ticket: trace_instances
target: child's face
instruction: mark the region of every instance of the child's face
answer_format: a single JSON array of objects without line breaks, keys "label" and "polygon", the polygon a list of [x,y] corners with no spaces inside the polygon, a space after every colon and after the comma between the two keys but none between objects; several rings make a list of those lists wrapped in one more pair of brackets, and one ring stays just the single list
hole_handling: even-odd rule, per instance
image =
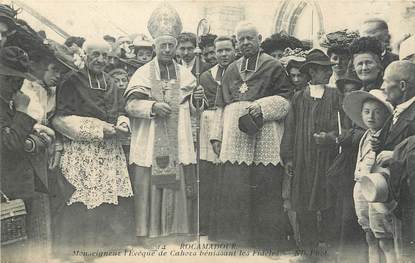
[{"label": "child's face", "polygon": [[136,57],[139,62],[143,63],[147,63],[151,60],[153,56],[153,52],[152,48],[138,48]]},{"label": "child's face", "polygon": [[128,78],[127,74],[117,74],[112,76],[114,77],[113,78],[116,86],[120,89],[126,89],[128,84]]},{"label": "child's face", "polygon": [[365,102],[364,103],[362,109],[362,118],[364,123],[369,129],[373,131],[377,131],[381,129],[383,126],[388,116],[388,113],[386,107],[381,103],[377,101],[373,100],[369,100]]}]

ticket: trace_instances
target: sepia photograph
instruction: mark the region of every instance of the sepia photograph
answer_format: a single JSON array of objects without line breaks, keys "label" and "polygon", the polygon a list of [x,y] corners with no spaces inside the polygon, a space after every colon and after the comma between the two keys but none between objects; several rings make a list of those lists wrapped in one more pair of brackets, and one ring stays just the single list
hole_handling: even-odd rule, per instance
[{"label": "sepia photograph", "polygon": [[329,263],[415,263],[415,0],[40,0],[0,0],[0,129],[1,263],[76,263],[161,262],[196,263],[200,262]]}]

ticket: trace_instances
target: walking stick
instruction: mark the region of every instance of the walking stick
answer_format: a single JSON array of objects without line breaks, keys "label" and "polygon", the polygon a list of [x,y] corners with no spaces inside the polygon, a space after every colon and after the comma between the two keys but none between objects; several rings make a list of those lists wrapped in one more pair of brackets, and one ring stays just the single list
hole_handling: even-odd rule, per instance
[{"label": "walking stick", "polygon": [[[196,171],[197,193],[197,231],[198,247],[200,247],[200,132],[201,108],[200,102],[198,99],[196,102]],[[197,82],[196,89],[200,84],[200,77],[201,71],[200,67],[201,57],[201,50],[199,46],[200,44],[201,37],[209,33],[210,29],[207,19],[204,18],[199,21],[197,29],[197,35],[195,52],[196,56],[196,61],[195,59],[196,67],[196,71],[195,73]]]}]

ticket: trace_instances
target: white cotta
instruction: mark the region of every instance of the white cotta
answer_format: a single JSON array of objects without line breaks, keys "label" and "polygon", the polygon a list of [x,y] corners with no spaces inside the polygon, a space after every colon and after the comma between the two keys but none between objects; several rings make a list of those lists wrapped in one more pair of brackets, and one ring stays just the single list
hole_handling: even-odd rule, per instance
[{"label": "white cotta", "polygon": [[[223,129],[214,129],[218,131],[223,131],[222,140],[222,146],[220,156],[220,162],[229,162],[235,164],[240,164],[244,163],[248,165],[252,164],[257,165],[261,164],[266,165],[270,164],[277,165],[280,161],[280,145],[284,130],[284,121],[289,109],[289,102],[281,96],[272,96],[259,99],[254,102],[260,104],[263,116],[264,124],[260,131],[253,136],[251,136],[239,130],[239,118],[248,112],[247,108],[253,102],[245,101],[238,101],[225,106],[222,120],[216,119],[216,125],[222,125]],[[211,139],[215,139],[214,135]]]},{"label": "white cotta", "polygon": [[60,165],[62,174],[76,189],[68,201],[68,205],[78,202],[85,204],[88,209],[92,209],[104,203],[113,204],[118,204],[118,197],[128,197],[133,195],[132,188],[128,172],[126,159],[120,143],[116,138],[104,138],[103,133],[103,121],[95,118],[74,116],[59,116],[54,118],[53,123],[55,128],[66,137]]},{"label": "white cotta", "polygon": [[[151,100],[139,100],[131,106],[127,106],[127,111],[131,111],[130,113],[131,131],[130,164],[135,164],[144,167],[151,167],[153,158],[155,130],[155,123],[153,117],[150,116],[151,109],[155,101]],[[178,160],[180,164],[187,165],[196,163],[196,157],[193,140],[194,141],[192,133],[191,116],[195,114],[195,109],[192,104],[190,99],[179,105],[178,124]],[[131,78],[130,82],[125,94],[127,96],[135,92],[143,92],[144,94],[151,93],[150,81],[151,73],[151,63],[155,63],[156,73],[156,78],[160,80],[159,65],[156,58],[153,61],[138,69]],[[196,81],[191,72],[180,65],[175,64],[178,69],[177,75],[180,75],[180,88],[189,87],[195,87]]]},{"label": "white cotta", "polygon": [[222,109],[216,109],[214,110],[206,110],[201,114],[200,131],[200,156],[201,160],[204,160],[209,161],[213,163],[219,163],[219,156],[214,153],[212,145],[210,140],[213,129],[215,128],[214,125],[215,117],[216,119],[218,112],[216,111],[222,111]]}]

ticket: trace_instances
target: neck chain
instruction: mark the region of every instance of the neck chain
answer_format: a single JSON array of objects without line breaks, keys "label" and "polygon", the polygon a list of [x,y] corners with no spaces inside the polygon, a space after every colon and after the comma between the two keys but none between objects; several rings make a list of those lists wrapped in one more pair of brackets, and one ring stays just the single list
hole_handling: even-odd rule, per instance
[{"label": "neck chain", "polygon": [[102,73],[102,77],[104,82],[105,87],[103,88],[101,88],[100,82],[97,76],[95,76],[95,77],[97,84],[97,88],[94,88],[92,84],[91,78],[88,68],[87,71],[89,83],[90,88],[93,89],[101,90],[106,91],[107,89],[107,83],[105,79],[104,73]]},{"label": "neck chain", "polygon": [[[257,71],[259,62],[259,57],[261,53],[262,52],[258,52],[257,57],[256,55],[256,60],[255,67],[253,73],[255,73]],[[241,63],[239,71],[242,73],[248,70],[248,64],[249,60],[253,57],[249,58],[246,58],[246,64],[245,71],[243,72],[242,69],[242,63]]]}]

